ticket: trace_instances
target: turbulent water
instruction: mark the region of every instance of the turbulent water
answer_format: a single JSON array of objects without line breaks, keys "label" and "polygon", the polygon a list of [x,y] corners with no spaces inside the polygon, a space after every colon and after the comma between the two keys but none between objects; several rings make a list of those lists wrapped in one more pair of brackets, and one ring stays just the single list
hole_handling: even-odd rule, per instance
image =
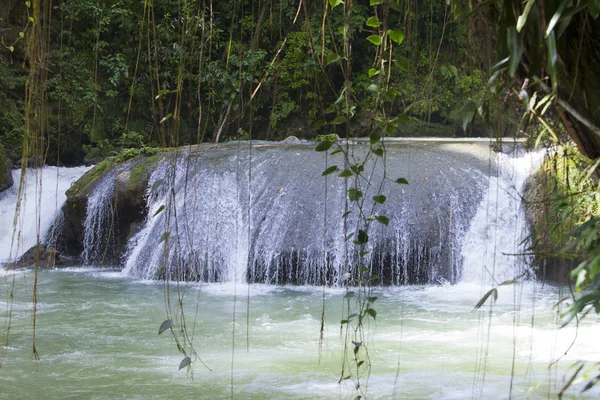
[{"label": "turbulent water", "polygon": [[26,174],[23,178],[22,192],[20,210],[15,220],[16,203],[21,175],[21,170],[13,170],[12,174],[15,184],[9,189],[0,193],[0,263],[19,257],[32,246],[36,244],[38,233],[40,241],[43,241],[56,218],[59,210],[66,199],[65,192],[89,167],[66,168],[46,167],[42,169],[28,169]]},{"label": "turbulent water", "polygon": [[[152,175],[147,193],[148,217],[139,233],[129,243],[125,273],[139,278],[154,279],[168,275],[172,278],[210,282],[244,282],[282,284],[337,285],[344,274],[351,273],[358,257],[348,236],[357,230],[360,212],[356,201],[346,205],[347,189],[357,187],[354,178],[322,177],[323,170],[334,165],[344,169],[341,155],[326,157],[309,146],[259,146],[249,150],[247,146],[227,146],[215,151],[185,154],[161,163]],[[369,230],[368,254],[365,263],[383,284],[432,283],[443,281],[458,282],[462,269],[461,250],[465,233],[488,185],[488,177],[497,175],[497,159],[488,144],[423,142],[389,146],[385,162],[377,157],[366,165],[365,174],[371,178],[369,183],[361,179],[360,189],[364,194],[364,218],[385,215],[391,220],[387,227],[374,222]],[[351,158],[363,159],[369,146],[356,145],[351,148]],[[384,205],[375,204],[371,199],[375,194],[384,194],[388,200]],[[409,185],[392,183],[396,178],[407,178]]]},{"label": "turbulent water", "polygon": [[[40,276],[36,345],[42,360],[34,361],[31,352],[31,273],[27,272],[8,277],[10,285],[14,277],[16,297],[12,307],[12,325],[5,359],[0,374],[0,399],[33,398],[132,399],[196,398],[217,399],[233,398],[246,399],[352,399],[352,384],[345,380],[339,385],[343,344],[339,324],[343,306],[343,290],[311,287],[229,284],[187,284],[183,287],[187,324],[199,355],[211,371],[195,361],[192,372],[177,369],[183,355],[178,352],[168,332],[158,335],[158,328],[165,318],[164,285],[155,281],[141,281],[121,276],[118,272],[80,269],[74,270],[43,271]],[[598,319],[590,316],[577,329],[573,326],[559,330],[555,304],[566,293],[551,285],[529,282],[518,286],[502,287],[491,313],[471,311],[482,293],[481,285],[465,283],[376,289],[378,318],[367,330],[373,368],[367,387],[368,399],[423,399],[508,398],[512,380],[512,398],[554,399],[571,372],[567,369],[577,360],[598,361],[600,357]],[[319,355],[320,320],[324,303],[326,321],[322,349]],[[600,393],[592,390],[585,398],[597,398]],[[0,303],[0,311],[6,310],[6,303]]]},{"label": "turbulent water", "polygon": [[[327,180],[328,199],[297,201],[301,194],[323,196],[324,185],[305,185],[303,176],[284,177],[303,163],[314,162],[299,154],[266,149],[252,168],[253,178],[238,172],[236,158],[216,157],[211,167],[196,165],[203,173],[187,178],[188,186],[201,179],[201,189],[195,197],[175,196],[177,207],[154,215],[173,193],[187,193],[183,177],[190,167],[181,161],[176,164],[179,175],[168,176],[172,168],[157,168],[149,186],[149,217],[130,243],[126,269],[74,268],[39,272],[35,345],[41,359],[35,362],[32,353],[32,271],[3,272],[0,287],[0,318],[11,326],[1,332],[3,360],[0,372],[0,399],[36,398],[160,399],[169,398],[311,399],[354,398],[353,383],[340,379],[344,342],[339,323],[344,314],[344,288],[335,287],[244,284],[247,276],[285,277],[298,260],[306,260],[296,280],[310,283],[310,268],[318,268],[323,259],[310,252],[329,248],[329,260],[335,260],[335,241],[343,234],[337,209],[345,193],[336,180]],[[374,265],[389,264],[389,282],[397,285],[375,288],[377,316],[365,329],[373,369],[363,388],[370,399],[556,398],[576,361],[600,361],[599,319],[591,314],[576,327],[560,328],[561,299],[569,294],[567,289],[536,281],[525,256],[520,258],[527,232],[519,196],[526,176],[540,163],[542,154],[500,155],[481,149],[455,148],[457,165],[465,156],[478,159],[473,168],[449,167],[444,152],[421,145],[397,154],[403,161],[389,171],[409,179],[409,187],[391,186],[386,195],[403,205],[385,210],[390,216],[390,233],[376,232],[373,239],[394,257],[375,249]],[[192,254],[193,260],[203,263],[202,276],[213,283],[164,284],[154,279],[163,254],[158,242],[165,230],[167,212],[178,212],[179,218],[169,231],[184,244],[205,251]],[[182,357],[168,331],[158,336],[158,328],[165,319],[166,288],[174,306],[181,297],[185,312],[187,329],[202,361],[194,359],[192,370],[177,370]],[[473,306],[492,286],[522,274],[527,279],[499,289],[498,301],[474,312]],[[426,285],[401,285],[410,278],[403,256],[421,261]],[[58,186],[65,191],[76,171],[47,169],[55,178],[44,179],[43,189]],[[86,225],[101,226],[104,194],[97,192]],[[62,199],[42,201],[47,230],[51,226]],[[297,261],[277,256],[297,239]],[[261,181],[261,163],[271,165],[281,165],[277,173]],[[567,396],[598,398],[598,389],[578,395],[581,384]],[[0,213],[0,229],[5,229],[14,214]],[[10,193],[0,199],[1,210],[10,210]],[[175,191],[166,190],[159,180],[171,177]],[[322,207],[337,198],[328,210],[328,225],[324,225]],[[3,233],[0,250],[5,254],[11,248]],[[324,312],[323,343],[319,343],[322,316]],[[253,231],[266,236],[253,243]],[[30,232],[31,225],[25,220],[22,232]],[[246,260],[263,260],[252,264],[248,273]],[[98,248],[87,249],[90,260]],[[203,224],[186,224],[192,217]],[[313,238],[310,223],[318,226]],[[420,167],[407,168],[417,159]],[[32,238],[23,233],[24,244]],[[428,182],[436,190],[427,192]],[[335,279],[339,271],[325,277]]]}]

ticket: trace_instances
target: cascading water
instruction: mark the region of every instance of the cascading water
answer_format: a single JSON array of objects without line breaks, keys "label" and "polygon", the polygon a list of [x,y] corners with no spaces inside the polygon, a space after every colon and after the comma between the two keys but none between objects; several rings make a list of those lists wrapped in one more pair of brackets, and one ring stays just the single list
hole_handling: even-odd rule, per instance
[{"label": "cascading water", "polygon": [[[72,184],[87,171],[89,167],[64,168],[46,167],[42,169],[28,169],[23,180],[23,190],[19,213],[16,220],[16,226],[12,224],[15,220],[15,212],[18,199],[18,188],[22,170],[12,170],[15,185],[0,194],[0,263],[8,262],[20,256],[37,242],[38,230],[40,239],[44,240],[66,198],[65,193]],[[39,230],[37,226],[39,221]]]},{"label": "cascading water", "polygon": [[113,233],[117,219],[115,218],[113,204],[113,197],[115,190],[115,173],[108,173],[100,178],[96,190],[90,195],[88,199],[84,230],[82,261],[86,266],[95,265],[102,265],[107,251],[110,247],[110,243],[114,240]]},{"label": "cascading water", "polygon": [[[183,154],[159,165],[151,177],[147,193],[148,216],[142,228],[130,242],[124,274],[149,279],[166,277],[213,282],[238,281],[319,285],[323,283],[337,285],[344,273],[352,271],[356,255],[353,245],[344,239],[357,228],[357,208],[352,202],[349,216],[344,223],[346,191],[353,186],[352,180],[321,176],[324,169],[332,165],[341,165],[341,157],[326,157],[309,146],[256,146],[251,153],[241,145],[230,145],[210,152]],[[367,204],[367,215],[386,215],[391,219],[388,227],[374,223],[369,233],[368,265],[384,284],[426,283],[444,280],[456,282],[460,276],[461,250],[465,233],[487,186],[486,176],[494,173],[496,166],[489,158],[493,153],[487,145],[444,143],[409,143],[388,147],[386,176],[408,178],[409,186],[399,185],[384,179],[382,161],[378,159],[365,168],[373,171],[371,188],[362,190],[369,201],[379,187],[388,200],[383,206]],[[359,160],[366,152],[367,146],[355,145],[351,151]]]},{"label": "cascading water", "polygon": [[529,266],[532,258],[523,255],[528,245],[529,228],[525,218],[522,196],[526,180],[533,171],[540,167],[545,155],[543,151],[514,155],[498,154],[499,164],[498,175],[489,178],[487,190],[469,227],[462,250],[463,264],[462,281],[495,286],[505,281],[512,280],[530,273]]}]

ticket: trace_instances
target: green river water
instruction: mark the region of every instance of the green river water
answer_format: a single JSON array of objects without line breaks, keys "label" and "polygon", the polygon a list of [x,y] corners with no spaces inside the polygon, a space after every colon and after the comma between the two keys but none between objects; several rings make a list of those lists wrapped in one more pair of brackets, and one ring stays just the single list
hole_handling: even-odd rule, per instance
[{"label": "green river water", "polygon": [[[0,311],[5,322],[9,313],[8,293],[14,288],[8,343],[0,374],[0,399],[292,399],[354,399],[352,381],[340,382],[343,341],[340,331],[344,290],[336,289],[233,284],[183,285],[187,323],[198,353],[211,371],[194,361],[192,370],[177,370],[182,357],[168,331],[159,336],[158,329],[165,316],[165,284],[131,279],[116,271],[92,269],[40,271],[36,337],[39,362],[32,355],[32,271],[26,271],[2,276]],[[560,330],[555,303],[562,297],[559,288],[529,281],[521,285],[503,288],[492,310],[472,311],[484,291],[476,285],[466,284],[385,288],[376,290],[377,321],[367,327],[372,373],[363,383],[369,399],[422,399],[509,398],[555,398],[570,373],[568,369],[576,360],[600,360],[600,328],[596,316],[585,319],[576,331],[573,325]],[[319,352],[320,318],[324,303],[326,320],[323,345]],[[599,391],[590,392],[585,397],[598,398]],[[552,365],[567,350],[568,354]]]}]

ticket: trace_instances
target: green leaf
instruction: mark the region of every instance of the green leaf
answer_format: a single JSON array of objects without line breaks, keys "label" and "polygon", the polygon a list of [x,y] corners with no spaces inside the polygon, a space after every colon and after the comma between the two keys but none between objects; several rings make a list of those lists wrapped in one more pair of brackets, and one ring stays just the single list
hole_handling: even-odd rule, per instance
[{"label": "green leaf", "polygon": [[547,39],[548,56],[548,60],[547,65],[551,80],[553,92],[556,93],[557,87],[557,66],[556,64],[558,56],[557,55],[557,51],[555,35],[554,31],[553,30]]},{"label": "green leaf", "polygon": [[[588,2],[589,7],[589,11],[593,19],[597,19],[600,14],[600,0],[592,0]],[[580,6],[581,9],[584,6]]]},{"label": "green leaf", "polygon": [[377,221],[386,226],[388,226],[388,225],[390,221],[388,217],[386,216],[377,216],[375,217]]},{"label": "green leaf", "polygon": [[370,134],[370,144],[373,145],[377,143],[381,138],[380,132],[374,131]]},{"label": "green leaf", "polygon": [[159,124],[161,124],[167,121],[172,117],[172,113],[170,113],[168,114],[160,120]]},{"label": "green leaf", "polygon": [[369,68],[368,74],[369,78],[370,78],[376,75],[380,74],[381,71],[373,68],[371,68],[370,70]]},{"label": "green leaf", "polygon": [[371,297],[367,297],[367,301],[371,303],[373,303],[379,298],[375,296]]},{"label": "green leaf", "polygon": [[378,90],[378,86],[375,84],[373,83],[368,86],[367,86],[366,90],[370,92],[377,92]]},{"label": "green leaf", "polygon": [[20,31],[22,32],[19,32],[19,34],[20,38],[24,38],[24,32]]},{"label": "green leaf", "polygon": [[355,292],[351,291],[348,291],[344,296],[344,298],[350,298],[355,297]]},{"label": "green leaf", "polygon": [[159,244],[163,242],[164,241],[168,240],[169,236],[170,236],[170,232],[164,232],[159,241]]},{"label": "green leaf", "polygon": [[373,199],[376,203],[380,204],[384,204],[386,200],[386,196],[382,195],[376,195],[378,196],[373,196]]},{"label": "green leaf", "polygon": [[352,201],[358,201],[363,195],[363,193],[357,189],[355,188],[350,188],[352,189],[348,189],[348,196],[351,202]]},{"label": "green leaf", "polygon": [[173,325],[172,326],[172,321],[171,319],[167,319],[160,326],[158,334],[160,335],[161,334],[168,329],[170,329]]},{"label": "green leaf", "polygon": [[350,321],[348,319],[344,319],[340,321],[340,323],[341,325],[346,324]]},{"label": "green leaf", "polygon": [[329,3],[332,9],[339,5],[345,3],[341,0],[329,0]]},{"label": "green leaf", "polygon": [[322,127],[325,123],[326,121],[323,119],[319,119],[319,120],[313,123],[311,127],[313,130],[317,130]]},{"label": "green leaf", "polygon": [[375,319],[376,319],[377,314],[376,310],[372,309],[373,308],[368,308],[366,311],[368,315],[369,315]]},{"label": "green leaf", "polygon": [[567,5],[572,1],[570,0],[563,0],[563,1],[553,16],[548,25],[545,34],[545,38],[548,38],[556,25],[559,21],[562,14]]},{"label": "green leaf", "polygon": [[347,122],[347,118],[345,116],[341,115],[340,115],[330,122],[330,123],[335,125],[338,124],[346,123]]},{"label": "green leaf", "polygon": [[14,46],[10,45],[12,46],[9,46],[8,48],[10,52],[14,52]]},{"label": "green leaf", "polygon": [[384,150],[381,148],[377,148],[373,149],[373,152],[376,156],[383,157],[384,153]]},{"label": "green leaf", "polygon": [[335,155],[342,152],[343,151],[340,147],[339,149],[335,150],[334,151],[329,154],[331,155]]},{"label": "green leaf", "polygon": [[345,170],[341,172],[339,176],[340,178],[344,178],[353,176],[353,172],[350,170]]},{"label": "green leaf", "polygon": [[153,193],[156,192],[157,189],[164,184],[164,179],[158,179],[153,185],[151,189],[152,194]]},{"label": "green leaf", "polygon": [[374,45],[378,46],[382,44],[382,39],[380,36],[376,35],[372,35],[367,37],[367,40],[374,44]]},{"label": "green leaf", "polygon": [[410,117],[408,115],[404,114],[398,114],[396,117],[397,122],[404,123],[406,123],[410,121]]},{"label": "green leaf", "polygon": [[504,286],[511,285],[517,283],[517,281],[518,280],[515,279],[511,280],[503,281],[503,282],[498,285],[500,286]]},{"label": "green leaf", "polygon": [[351,212],[352,211],[349,211],[345,212],[342,216],[342,218],[344,218],[348,216]]},{"label": "green leaf", "polygon": [[377,18],[376,16],[372,16],[366,21],[366,25],[370,27],[377,28],[381,25],[381,24]]},{"label": "green leaf", "polygon": [[399,184],[408,184],[408,181],[404,178],[398,178],[395,182]]},{"label": "green leaf", "polygon": [[383,3],[385,1],[383,0],[370,0],[370,6],[378,5]]},{"label": "green leaf", "polygon": [[179,366],[179,370],[180,370],[186,367],[190,366],[191,362],[191,358],[188,356],[187,356],[180,362]]},{"label": "green leaf", "polygon": [[396,30],[388,30],[388,35],[390,39],[394,42],[400,45],[403,41],[405,36],[403,32],[398,29],[394,29]]},{"label": "green leaf", "polygon": [[27,8],[31,8],[31,2],[30,1],[26,1],[25,3]]},{"label": "green leaf", "polygon": [[507,29],[507,44],[510,51],[510,61],[509,72],[511,77],[515,76],[517,69],[520,63],[523,52],[523,39],[521,35],[517,32],[514,26]]},{"label": "green leaf", "polygon": [[29,16],[28,19],[31,23],[35,23],[35,19],[33,17]]},{"label": "green leaf", "polygon": [[498,295],[497,289],[493,288],[484,295],[475,306],[473,310],[479,309],[486,302],[489,297],[493,295],[493,301],[494,303],[497,299]]},{"label": "green leaf", "polygon": [[529,13],[532,7],[535,2],[535,0],[528,0],[524,10],[523,13],[518,19],[517,24],[517,32],[521,32],[521,31],[527,20],[528,16]]},{"label": "green leaf", "polygon": [[154,213],[153,217],[157,216],[160,213],[165,209],[165,206],[163,205],[161,205],[158,210]]},{"label": "green leaf", "polygon": [[337,62],[340,60],[340,56],[336,53],[330,53],[327,57],[326,61],[327,65]]},{"label": "green leaf", "polygon": [[323,140],[325,141],[321,141],[316,147],[315,150],[318,152],[323,152],[329,150],[333,144],[333,142],[327,140]]},{"label": "green leaf", "polygon": [[367,232],[363,230],[359,230],[357,238],[357,240],[353,243],[359,245],[363,245],[367,243],[368,241],[368,236]]},{"label": "green leaf", "polygon": [[340,169],[336,166],[334,166],[327,168],[322,174],[322,176],[326,176],[334,173],[338,171]]},{"label": "green leaf", "polygon": [[393,62],[400,70],[404,72],[408,72],[409,68],[409,62],[408,58],[404,57],[401,56],[393,60]]},{"label": "green leaf", "polygon": [[363,365],[364,361],[365,360],[361,360],[361,361],[357,363],[357,368],[360,368],[361,365]]}]

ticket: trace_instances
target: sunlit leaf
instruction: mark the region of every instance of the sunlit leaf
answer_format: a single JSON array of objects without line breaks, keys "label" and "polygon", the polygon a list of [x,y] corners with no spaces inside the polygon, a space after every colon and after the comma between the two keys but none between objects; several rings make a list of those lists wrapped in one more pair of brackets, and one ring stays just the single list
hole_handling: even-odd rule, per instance
[{"label": "sunlit leaf", "polygon": [[339,5],[345,3],[341,0],[329,0],[329,5],[330,3],[331,8],[334,8]]},{"label": "sunlit leaf", "polygon": [[548,38],[552,32],[553,32],[554,28],[559,21],[564,10],[569,3],[571,3],[571,0],[563,0],[563,1],[553,16],[548,24],[545,34],[545,38]]},{"label": "sunlit leaf", "polygon": [[517,23],[517,32],[520,32],[525,24],[527,20],[529,12],[530,12],[531,8],[535,2],[535,0],[528,0],[522,15],[519,16]]},{"label": "sunlit leaf", "polygon": [[371,16],[366,22],[366,24],[367,26],[376,28],[380,26],[381,24],[377,18],[376,16]]},{"label": "sunlit leaf", "polygon": [[382,44],[382,39],[380,36],[376,35],[372,35],[367,37],[367,40],[374,44],[378,46]]},{"label": "sunlit leaf", "polygon": [[372,77],[379,74],[380,72],[380,70],[374,68],[370,68],[372,69],[369,69],[368,74],[369,77]]},{"label": "sunlit leaf", "polygon": [[394,42],[400,45],[403,41],[405,36],[403,32],[398,29],[394,29],[396,30],[388,30],[388,37]]},{"label": "sunlit leaf", "polygon": [[408,181],[404,178],[398,178],[395,182],[399,184],[408,184]]}]

